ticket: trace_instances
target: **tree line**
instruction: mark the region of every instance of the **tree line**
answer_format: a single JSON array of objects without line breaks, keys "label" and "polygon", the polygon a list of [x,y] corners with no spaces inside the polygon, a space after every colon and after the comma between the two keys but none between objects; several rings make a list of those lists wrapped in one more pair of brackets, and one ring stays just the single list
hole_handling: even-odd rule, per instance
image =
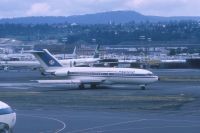
[{"label": "tree line", "polygon": [[196,43],[196,44],[200,43],[200,21],[182,21],[162,22],[152,23],[148,22],[144,22],[138,23],[132,22],[124,24],[108,24],[86,25],[80,25],[64,23],[65,24],[35,24],[37,25],[29,24],[0,24],[0,38],[13,38],[18,39],[24,41],[49,40],[57,40],[62,43],[72,44],[78,42],[83,41],[87,43],[96,43],[104,45],[115,45],[123,43],[128,43],[132,44],[140,42],[143,43],[169,42],[189,43]]}]

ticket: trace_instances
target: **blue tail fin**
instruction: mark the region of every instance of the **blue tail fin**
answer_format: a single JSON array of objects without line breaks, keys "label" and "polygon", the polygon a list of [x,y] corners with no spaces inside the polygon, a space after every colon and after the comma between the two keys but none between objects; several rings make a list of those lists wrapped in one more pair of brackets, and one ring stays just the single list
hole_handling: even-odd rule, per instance
[{"label": "blue tail fin", "polygon": [[58,60],[46,49],[43,49],[43,51],[34,51],[30,52],[33,53],[33,54],[38,60],[42,66],[43,68],[48,69],[46,68],[58,67],[62,67],[62,66]]}]

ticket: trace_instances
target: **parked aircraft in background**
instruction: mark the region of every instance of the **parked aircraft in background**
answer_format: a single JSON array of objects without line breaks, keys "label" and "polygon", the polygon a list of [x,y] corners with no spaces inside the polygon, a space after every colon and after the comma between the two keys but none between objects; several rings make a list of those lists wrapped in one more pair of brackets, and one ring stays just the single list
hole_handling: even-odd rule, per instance
[{"label": "parked aircraft in background", "polygon": [[16,113],[12,110],[10,106],[9,106],[5,103],[0,101],[0,133],[12,133],[13,128],[16,122]]},{"label": "parked aircraft in background", "polygon": [[20,61],[29,60],[33,59],[33,55],[32,55],[28,53],[24,53],[24,49],[23,49],[19,52],[21,53],[16,53],[4,54],[0,54],[0,60],[5,61]]},{"label": "parked aircraft in background", "polygon": [[49,73],[56,76],[64,78],[60,80],[38,80],[39,83],[46,83],[71,84],[78,84],[79,88],[84,88],[84,85],[88,84],[92,86],[90,87],[93,88],[101,84],[131,84],[140,85],[141,89],[145,89],[146,85],[157,81],[158,80],[158,76],[156,76],[151,72],[147,70],[142,69],[122,68],[113,68],[97,67],[99,68],[91,67],[68,67],[64,66],[46,49],[42,50],[44,51],[33,51],[31,52],[38,60],[46,73]]},{"label": "parked aircraft in background", "polygon": [[88,66],[93,65],[93,64],[98,62],[99,60],[100,62],[100,58],[99,51],[100,45],[97,45],[97,46],[93,55],[93,57],[87,58],[70,59],[60,60],[60,63],[65,66],[71,67],[76,66],[74,67]]},{"label": "parked aircraft in background", "polygon": [[[98,45],[95,50],[93,57],[89,58],[84,58],[66,59],[60,60],[60,63],[65,66],[71,67],[74,66],[78,67],[83,66],[88,66],[92,65],[100,60],[99,55],[99,45]],[[40,63],[36,60],[32,61],[34,60],[29,60],[23,61],[17,60],[19,61],[0,61],[0,67],[1,65],[4,69],[5,70],[9,69],[9,67],[26,67],[34,69],[38,68],[42,68],[41,67]],[[75,54],[76,50],[76,49],[75,47],[73,54]],[[25,54],[30,55],[29,53],[25,52]],[[42,70],[42,74],[45,75],[45,74]]]},{"label": "parked aircraft in background", "polygon": [[77,53],[76,49],[77,51],[76,47],[76,45],[72,54],[56,54],[55,57],[60,60],[69,59],[76,59],[77,58],[77,54],[76,51]]}]

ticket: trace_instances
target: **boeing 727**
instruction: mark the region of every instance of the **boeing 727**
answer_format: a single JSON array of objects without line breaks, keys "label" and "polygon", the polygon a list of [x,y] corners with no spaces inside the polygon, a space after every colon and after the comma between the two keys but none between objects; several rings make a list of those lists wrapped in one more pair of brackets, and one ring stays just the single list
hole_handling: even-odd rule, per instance
[{"label": "boeing 727", "polygon": [[44,51],[33,51],[31,52],[38,60],[45,71],[45,72],[59,77],[63,77],[63,79],[59,80],[36,80],[40,83],[45,83],[72,84],[78,84],[80,89],[85,87],[83,86],[87,84],[91,85],[91,88],[98,86],[96,85],[107,84],[131,84],[140,85],[141,89],[145,89],[146,85],[157,81],[158,80],[158,76],[156,76],[151,72],[147,70],[142,69],[122,68],[106,68],[102,67],[97,68],[93,67],[66,67],[61,64],[47,49],[42,50]]}]

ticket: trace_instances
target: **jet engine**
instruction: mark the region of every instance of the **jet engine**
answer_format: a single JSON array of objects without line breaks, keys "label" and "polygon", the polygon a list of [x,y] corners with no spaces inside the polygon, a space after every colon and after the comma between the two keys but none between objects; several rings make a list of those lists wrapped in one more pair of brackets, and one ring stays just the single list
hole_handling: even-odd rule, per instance
[{"label": "jet engine", "polygon": [[60,76],[64,77],[68,76],[69,72],[70,71],[57,71],[54,73],[56,76]]}]

